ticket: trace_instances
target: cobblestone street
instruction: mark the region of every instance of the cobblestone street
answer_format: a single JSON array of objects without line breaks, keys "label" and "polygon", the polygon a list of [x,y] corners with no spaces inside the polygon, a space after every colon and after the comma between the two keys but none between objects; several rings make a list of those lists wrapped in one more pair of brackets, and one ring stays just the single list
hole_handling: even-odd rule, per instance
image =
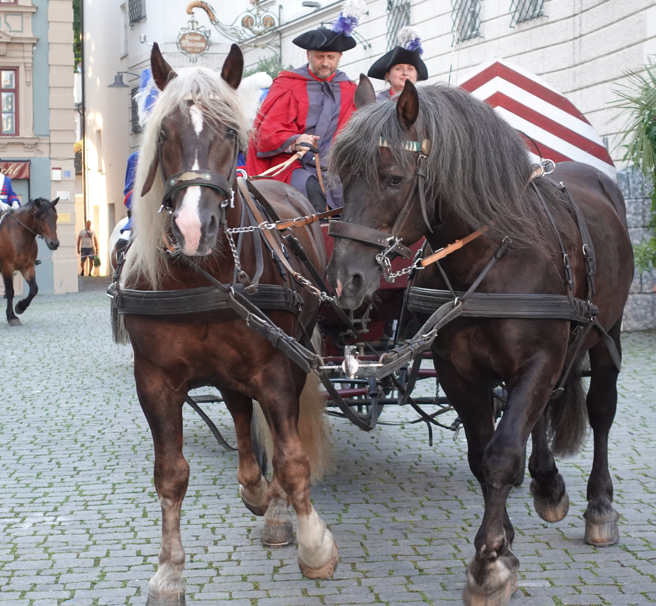
[{"label": "cobblestone street", "polygon": [[[69,295],[38,296],[22,317],[23,327],[0,324],[0,341],[4,352],[2,413],[0,419],[0,606],[145,605],[148,580],[156,568],[160,529],[160,511],[152,482],[153,454],[149,430],[136,397],[128,348],[112,344],[108,301],[101,289]],[[185,454],[192,468],[189,489],[183,506],[182,533],[187,556],[187,603],[239,606],[299,606],[365,604],[412,606],[461,602],[466,565],[474,553],[473,542],[483,511],[482,495],[467,465],[464,432],[454,441],[451,432],[436,429],[434,446],[429,449],[425,425],[382,426],[368,435],[340,420],[332,419],[336,470],[311,492],[316,510],[332,529],[342,559],[334,579],[320,582],[304,579],[298,570],[295,546],[274,550],[263,548],[260,541],[261,521],[245,509],[237,493],[236,455],[222,450],[198,415],[185,406]],[[509,513],[517,531],[513,551],[520,560],[520,588],[510,603],[516,606],[599,605],[623,606],[656,603],[656,448],[653,437],[656,424],[656,332],[625,333],[618,414],[611,436],[611,466],[620,521],[620,545],[599,550],[583,543],[586,482],[592,461],[591,440],[577,457],[558,462],[571,499],[570,513],[564,521],[549,526],[534,513],[528,479],[509,496]],[[221,404],[205,408],[233,444],[234,430]],[[385,421],[413,420],[411,410],[386,410]]]}]

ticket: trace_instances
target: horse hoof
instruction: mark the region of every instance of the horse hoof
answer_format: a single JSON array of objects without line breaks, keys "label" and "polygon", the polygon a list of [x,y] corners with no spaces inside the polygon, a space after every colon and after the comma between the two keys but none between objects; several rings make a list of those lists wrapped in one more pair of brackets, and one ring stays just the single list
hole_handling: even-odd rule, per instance
[{"label": "horse hoof", "polygon": [[13,318],[7,321],[10,326],[21,326],[22,324],[22,322],[17,318]]},{"label": "horse hoof", "polygon": [[302,574],[309,579],[328,579],[332,577],[337,567],[339,560],[339,554],[337,546],[335,542],[333,542],[333,552],[331,557],[324,565],[314,568],[307,565],[299,558],[299,567]]},{"label": "horse hoof", "polygon": [[255,515],[259,517],[263,516],[267,513],[268,503],[266,499],[266,488],[264,494],[264,504],[257,504],[251,503],[247,500],[247,496],[248,492],[244,487],[245,486],[240,485],[239,490],[240,495],[243,503],[248,510]]},{"label": "horse hoof", "polygon": [[146,604],[146,606],[186,606],[186,600],[185,593],[179,593],[168,596],[162,596],[156,597],[149,594]]},{"label": "horse hoof", "polygon": [[606,547],[616,544],[619,540],[619,529],[618,524],[619,514],[614,510],[610,504],[600,505],[595,506],[591,504],[585,512],[584,517],[586,521],[585,534],[584,539],[587,544],[597,547]]},{"label": "horse hoof", "polygon": [[468,581],[463,591],[463,602],[465,606],[506,606],[517,589],[517,580],[516,575],[513,578],[500,587],[490,593],[482,593]]},{"label": "horse hoof", "polygon": [[263,519],[265,523],[261,541],[265,545],[271,547],[280,547],[288,545],[294,542],[294,534],[291,514],[285,504],[271,501]]},{"label": "horse hoof", "polygon": [[25,308],[20,307],[19,305],[16,305],[15,309],[15,313],[19,315],[21,315],[24,313],[25,309]]},{"label": "horse hoof", "polygon": [[545,521],[552,523],[560,521],[566,517],[569,509],[569,500],[568,493],[565,491],[557,504],[554,504],[553,501],[538,494],[538,491],[533,489],[537,486],[534,480],[531,483],[531,493],[534,497],[534,508],[539,517]]}]

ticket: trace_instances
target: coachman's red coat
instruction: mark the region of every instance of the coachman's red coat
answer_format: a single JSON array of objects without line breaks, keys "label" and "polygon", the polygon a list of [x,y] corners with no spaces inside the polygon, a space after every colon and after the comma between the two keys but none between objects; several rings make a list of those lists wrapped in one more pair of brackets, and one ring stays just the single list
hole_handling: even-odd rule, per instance
[{"label": "coachman's red coat", "polygon": [[[346,123],[355,109],[354,100],[356,85],[342,72],[338,70],[329,81],[319,80],[311,73],[307,65],[292,71],[283,71],[276,78],[257,115],[248,148],[246,168],[249,175],[258,175],[270,168],[287,160],[291,155],[288,149],[298,136],[304,133],[320,136],[318,143],[324,171],[327,155],[335,135]],[[308,152],[300,161],[296,161],[275,178],[290,184],[305,194],[305,183],[310,176],[317,176],[314,155]],[[328,206],[335,207],[341,205],[341,191],[327,191]]]}]

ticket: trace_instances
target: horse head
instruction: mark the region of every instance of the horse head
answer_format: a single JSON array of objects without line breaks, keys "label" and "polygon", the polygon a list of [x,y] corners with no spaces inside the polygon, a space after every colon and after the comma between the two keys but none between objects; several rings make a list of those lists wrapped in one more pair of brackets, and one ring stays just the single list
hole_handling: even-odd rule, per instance
[{"label": "horse head", "polygon": [[[427,228],[421,218],[415,168],[418,154],[403,148],[403,143],[417,140],[415,124],[419,115],[419,98],[414,85],[408,80],[393,109],[392,102],[376,103],[374,89],[366,76],[362,75],[355,96],[357,111],[349,124],[338,136],[331,157],[331,170],[339,175],[344,187],[344,210],[342,221],[373,229],[397,236],[408,246],[420,240]],[[338,237],[328,268],[328,279],[337,292],[340,306],[356,309],[379,288],[381,267],[376,258],[382,250],[358,239]],[[371,123],[378,121],[373,115],[382,113],[388,115],[387,126],[392,129],[368,141],[367,149],[363,149],[362,133],[370,130]],[[413,211],[401,225],[395,225],[403,208],[409,208]],[[357,148],[357,155],[352,152]]]},{"label": "horse head", "polygon": [[59,197],[52,201],[52,202],[44,198],[36,198],[33,202],[33,210],[36,226],[36,232],[42,236],[50,250],[57,250],[60,243],[57,234],[57,215],[56,206],[59,200]]},{"label": "horse head", "polygon": [[[182,252],[189,256],[203,256],[211,253],[217,239],[222,210],[230,199],[240,144],[240,129],[224,98],[233,94],[239,85],[243,69],[243,56],[238,46],[233,44],[222,68],[221,77],[227,88],[208,70],[199,67],[195,72],[198,77],[179,76],[168,64],[155,43],[151,56],[151,65],[154,81],[163,93],[158,103],[165,103],[170,109],[158,122],[157,149],[153,157],[141,190],[142,198],[147,195],[159,173],[164,180],[162,206],[171,216],[170,229]],[[190,85],[186,91],[179,83],[185,77]],[[178,95],[179,99],[168,99],[174,94]],[[174,93],[165,96],[171,87]]]}]

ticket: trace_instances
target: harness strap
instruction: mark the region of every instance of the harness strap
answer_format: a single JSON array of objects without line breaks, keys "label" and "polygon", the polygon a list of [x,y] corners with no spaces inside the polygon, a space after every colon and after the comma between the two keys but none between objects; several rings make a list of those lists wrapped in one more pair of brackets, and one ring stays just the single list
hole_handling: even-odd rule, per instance
[{"label": "harness strap", "polygon": [[263,312],[246,297],[235,290],[226,286],[217,280],[210,274],[187,257],[182,254],[181,258],[191,267],[222,292],[228,294],[228,303],[231,309],[237,313],[241,318],[245,320],[248,327],[270,342],[274,346],[287,356],[305,372],[309,373],[313,368],[317,368],[321,363],[321,357],[304,347],[295,339],[270,320]]},{"label": "harness strap", "polygon": [[488,226],[485,226],[460,240],[457,240],[419,262],[423,268],[435,262],[436,262],[454,252],[485,233],[490,230]]},{"label": "harness strap", "polygon": [[[269,245],[276,254],[284,267],[289,271],[291,276],[298,281],[299,274],[291,265],[282,249],[277,237],[269,230],[262,230],[263,237],[265,238]],[[243,178],[238,178],[238,186],[242,197],[258,223],[266,222],[266,218],[261,213],[253,201]]]},{"label": "harness strap", "polygon": [[544,209],[557,237],[562,255],[565,280],[568,291],[568,296],[573,297],[574,287],[573,277],[572,273],[570,260],[565,248],[558,228],[551,212],[542,195],[536,185],[534,179],[530,183],[536,193],[541,204]]},{"label": "harness strap", "polygon": [[232,190],[229,181],[224,177],[218,173],[207,170],[188,170],[183,172],[175,174],[165,179],[165,187],[163,199],[164,204],[169,201],[174,194],[181,189],[193,186],[209,187],[219,192],[226,199],[230,199]]},{"label": "harness strap", "polygon": [[596,295],[595,281],[596,267],[596,259],[594,247],[587,223],[578,205],[562,182],[558,186],[567,196],[572,206],[578,226],[582,242],[582,250],[586,266],[587,294],[587,298],[590,299],[592,295]]},{"label": "harness strap", "polygon": [[398,370],[407,364],[416,356],[431,347],[440,329],[463,313],[463,306],[471,296],[498,260],[507,251],[512,241],[506,236],[474,282],[462,296],[454,300],[450,300],[439,307],[428,319],[413,338],[406,343],[382,355],[380,361],[383,365],[376,373],[376,377],[380,379]]},{"label": "harness strap", "polygon": [[[378,248],[385,249],[391,245],[396,238],[393,234],[364,226],[343,221],[334,220],[329,223],[328,235],[335,237],[340,237],[358,241]],[[413,254],[411,249],[398,242],[394,250],[405,259],[411,258]]]}]

